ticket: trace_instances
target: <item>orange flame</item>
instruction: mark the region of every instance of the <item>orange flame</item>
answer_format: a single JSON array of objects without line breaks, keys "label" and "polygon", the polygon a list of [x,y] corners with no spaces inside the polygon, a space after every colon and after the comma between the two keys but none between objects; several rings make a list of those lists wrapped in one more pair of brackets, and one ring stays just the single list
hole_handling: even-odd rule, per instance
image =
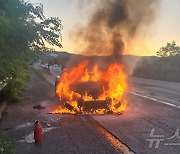
[{"label": "orange flame", "polygon": [[[115,63],[111,64],[108,68],[108,69],[104,71],[99,69],[98,65],[95,65],[92,70],[93,71],[89,71],[87,67],[88,65],[88,61],[84,61],[77,66],[69,70],[64,71],[60,78],[59,77],[59,82],[56,89],[56,93],[59,97],[61,104],[59,107],[52,112],[53,114],[58,113],[68,113],[75,114],[79,109],[77,103],[78,99],[82,98],[81,94],[73,90],[72,86],[78,83],[82,83],[93,82],[98,84],[99,83],[106,83],[106,87],[105,85],[103,85],[103,89],[101,93],[98,97],[97,100],[104,100],[108,98],[111,98],[112,102],[110,108],[110,110],[114,113],[119,113],[123,112],[126,108],[127,104],[127,100],[123,97],[127,89],[127,84],[126,79],[127,77],[123,69],[124,69],[123,65]],[[83,97],[84,101],[92,101],[95,99],[85,91]],[[70,111],[70,110],[66,109],[63,105],[67,101],[74,109]],[[95,113],[102,114],[106,112],[106,110],[104,109],[99,109],[92,112]]]}]

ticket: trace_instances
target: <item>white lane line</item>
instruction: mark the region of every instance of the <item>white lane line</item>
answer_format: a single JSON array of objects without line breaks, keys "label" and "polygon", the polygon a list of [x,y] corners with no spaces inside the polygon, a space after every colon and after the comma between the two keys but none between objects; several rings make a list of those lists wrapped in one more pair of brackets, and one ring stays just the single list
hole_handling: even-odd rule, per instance
[{"label": "white lane line", "polygon": [[[153,98],[143,95],[133,92],[128,92],[137,96],[139,96],[150,100],[163,104],[173,107],[174,107],[178,109],[180,109],[180,106],[166,102],[161,100],[156,100],[158,99]],[[46,78],[50,84],[54,86],[54,83],[50,80]]]},{"label": "white lane line", "polygon": [[15,129],[20,129],[32,126],[35,124],[33,123],[27,122],[27,123],[16,126]]},{"label": "white lane line", "polygon": [[128,92],[137,96],[139,96],[150,100],[163,104],[173,107],[174,107],[178,109],[180,109],[180,106],[166,102],[161,100],[156,100],[158,99],[153,98],[143,95],[133,92]]}]

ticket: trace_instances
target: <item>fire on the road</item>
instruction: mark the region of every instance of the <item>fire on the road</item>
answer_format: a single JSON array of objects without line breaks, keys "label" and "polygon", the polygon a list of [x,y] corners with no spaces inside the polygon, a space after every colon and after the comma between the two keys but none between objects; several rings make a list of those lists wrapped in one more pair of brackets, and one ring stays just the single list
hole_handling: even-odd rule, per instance
[{"label": "fire on the road", "polygon": [[[123,65],[115,63],[111,64],[106,70],[100,70],[97,64],[89,69],[88,65],[89,61],[84,61],[78,65],[78,66],[65,71],[63,73],[59,79],[58,84],[56,88],[56,93],[60,101],[60,106],[52,112],[52,114],[63,113],[69,113],[73,114],[81,112],[88,114],[90,113],[97,114],[102,114],[110,112],[113,113],[119,113],[123,112],[126,108],[127,104],[127,100],[125,98],[125,93],[127,89],[126,74],[125,74]],[[90,107],[94,105],[95,107]]]}]

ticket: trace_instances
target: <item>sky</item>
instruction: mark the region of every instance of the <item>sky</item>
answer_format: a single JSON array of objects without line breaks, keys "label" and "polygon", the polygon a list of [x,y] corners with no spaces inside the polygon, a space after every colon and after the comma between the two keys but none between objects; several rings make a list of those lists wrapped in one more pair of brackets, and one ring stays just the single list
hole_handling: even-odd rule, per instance
[{"label": "sky", "polygon": [[[131,42],[129,49],[124,53],[127,54],[142,56],[147,56],[156,55],[156,51],[158,51],[160,47],[165,46],[167,42],[172,42],[170,41],[175,40],[180,47],[180,0],[161,0],[160,8],[158,8],[156,20],[152,24],[148,26],[146,31]],[[60,51],[65,51],[73,53],[79,53],[81,47],[77,45],[76,40],[72,38],[72,31],[79,25],[83,25],[86,23],[93,12],[93,8],[95,8],[95,4],[91,3],[82,7],[78,4],[80,0],[29,0],[29,2],[36,3],[43,3],[43,10],[46,17],[59,17],[62,21],[63,28],[62,33],[62,42],[63,48],[55,48],[55,50]],[[85,0],[81,0],[82,2]]]}]

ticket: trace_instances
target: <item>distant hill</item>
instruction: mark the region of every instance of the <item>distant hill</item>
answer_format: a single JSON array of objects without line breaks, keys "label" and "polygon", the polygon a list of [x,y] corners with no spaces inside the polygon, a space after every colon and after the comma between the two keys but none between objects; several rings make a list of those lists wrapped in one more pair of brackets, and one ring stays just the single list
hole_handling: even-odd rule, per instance
[{"label": "distant hill", "polygon": [[[61,65],[68,67],[71,67],[76,65],[80,62],[84,60],[90,60],[92,64],[95,63],[99,64],[99,66],[103,68],[104,67],[112,62],[113,62],[113,58],[110,56],[85,56],[78,54],[74,54],[66,52],[62,51],[64,52],[58,52],[58,58],[57,62],[60,66]],[[124,64],[125,66],[126,72],[130,75],[131,75],[133,71],[136,66],[137,63],[142,59],[147,59],[152,60],[156,58],[157,57],[149,56],[143,56],[145,57],[139,56],[128,55],[124,55],[120,57],[119,58],[118,62]]]},{"label": "distant hill", "polygon": [[[121,63],[125,66],[125,69],[128,75],[139,77],[146,78],[154,79],[171,81],[180,82],[180,55],[168,57],[166,58],[162,58],[154,56],[141,56],[127,55],[123,55],[118,58],[116,56],[116,62]],[[50,58],[51,60],[53,59],[53,63],[57,63],[57,64],[62,66],[63,67],[71,67],[75,66],[81,62],[85,60],[89,60],[90,61],[89,65],[98,64],[101,69],[103,69],[110,65],[114,60],[112,56],[85,56],[78,54],[74,54],[63,51],[61,52],[56,51],[55,50],[54,55],[59,55],[55,58]],[[48,56],[53,56],[52,53]]]},{"label": "distant hill", "polygon": [[175,55],[177,56],[161,57],[150,57],[141,59],[136,65],[136,66],[132,74],[134,76],[145,78],[147,78],[159,80],[163,80],[176,82],[180,82],[180,55]]}]

